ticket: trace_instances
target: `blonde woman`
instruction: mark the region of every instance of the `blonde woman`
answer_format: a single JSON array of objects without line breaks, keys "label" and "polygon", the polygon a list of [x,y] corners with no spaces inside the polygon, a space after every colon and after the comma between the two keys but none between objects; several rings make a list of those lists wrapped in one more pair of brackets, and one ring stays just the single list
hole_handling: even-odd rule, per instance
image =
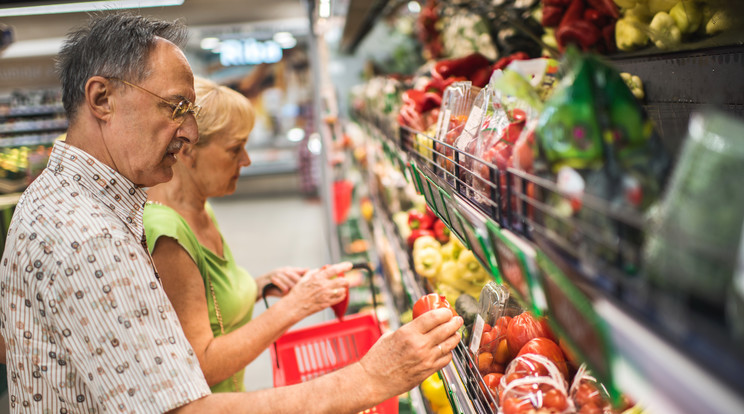
[{"label": "blonde woman", "polygon": [[[251,165],[245,146],[254,124],[254,112],[248,99],[236,91],[197,76],[195,83],[197,103],[202,109],[197,119],[199,138],[197,144],[184,146],[173,169],[173,179],[150,189],[144,213],[144,221],[148,246],[160,275],[164,289],[175,309],[187,338],[193,347],[207,381],[213,392],[243,391],[244,368],[291,326],[305,317],[342,300],[348,282],[343,278],[330,278],[351,268],[349,263],[336,264],[321,271],[289,267],[279,269],[255,279],[235,263],[230,248],[224,242],[208,199],[234,193],[241,167]],[[274,283],[280,290],[273,293],[284,297],[257,318],[252,319],[253,306],[267,283]]]}]

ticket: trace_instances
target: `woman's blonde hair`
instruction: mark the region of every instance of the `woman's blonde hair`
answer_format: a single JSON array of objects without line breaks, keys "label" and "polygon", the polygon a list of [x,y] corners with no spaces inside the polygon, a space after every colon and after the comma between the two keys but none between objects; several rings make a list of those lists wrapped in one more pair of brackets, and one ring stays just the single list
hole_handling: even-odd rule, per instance
[{"label": "woman's blonde hair", "polygon": [[245,96],[234,90],[216,83],[210,80],[196,76],[195,81],[196,103],[202,107],[201,111],[197,120],[199,134],[198,147],[207,144],[214,135],[218,133],[228,132],[236,136],[247,136],[254,127],[255,119],[255,112],[250,102]]}]

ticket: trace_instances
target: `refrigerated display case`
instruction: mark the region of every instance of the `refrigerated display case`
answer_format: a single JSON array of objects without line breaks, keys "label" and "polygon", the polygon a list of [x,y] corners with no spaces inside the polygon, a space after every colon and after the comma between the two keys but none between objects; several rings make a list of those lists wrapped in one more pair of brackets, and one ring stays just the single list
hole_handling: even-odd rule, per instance
[{"label": "refrigerated display case", "polygon": [[[421,130],[399,125],[395,118],[402,104],[401,95],[417,81],[398,78],[374,78],[351,106],[350,121],[338,116],[345,131],[357,137],[354,148],[366,148],[369,197],[376,213],[370,221],[372,243],[388,286],[399,314],[403,316],[417,298],[435,290],[430,281],[415,272],[410,249],[394,220],[401,203],[390,200],[391,185],[381,186],[373,171],[377,165],[385,165],[423,196],[429,208],[475,255],[496,282],[506,285],[522,307],[547,318],[553,330],[592,370],[618,405],[628,396],[650,413],[727,413],[743,411],[744,356],[737,328],[742,322],[737,317],[735,301],[717,291],[713,299],[683,294],[645,275],[649,256],[647,240],[656,228],[652,207],[634,208],[612,202],[612,197],[599,197],[584,193],[580,199],[582,214],[566,213],[574,197],[553,174],[540,175],[512,167],[504,168],[442,140],[434,130]],[[644,84],[643,112],[652,122],[668,157],[670,180],[679,180],[676,161],[684,155],[685,144],[695,128],[715,128],[720,137],[735,136],[742,123],[744,98],[740,73],[744,55],[740,26],[720,36],[688,37],[689,42],[667,50],[652,45],[632,52],[609,53],[602,60],[614,71],[637,75]],[[452,363],[440,373],[447,387],[452,410],[459,413],[503,412],[503,407],[486,391],[474,357],[464,342],[454,353]],[[524,11],[507,1],[496,6],[482,2],[447,2],[463,8],[474,5],[493,21],[514,23],[514,14]],[[733,174],[721,175],[711,182],[701,178],[695,185],[724,187],[734,210],[741,210],[741,191]],[[732,213],[732,224],[740,244],[741,214]],[[734,160],[742,146],[739,141],[724,146]],[[699,175],[709,177],[716,166],[697,164],[702,170]],[[688,249],[687,239],[673,240],[672,248]],[[733,273],[728,280],[731,292],[737,292]],[[708,219],[715,223],[718,212],[710,211]],[[734,257],[738,246],[728,246]],[[432,412],[431,407],[425,404],[422,412]],[[553,202],[564,198],[568,206]],[[507,11],[507,16],[494,16],[500,11]],[[690,203],[681,196],[676,203]],[[660,191],[657,202],[667,194]],[[528,2],[532,8],[541,2]]]}]

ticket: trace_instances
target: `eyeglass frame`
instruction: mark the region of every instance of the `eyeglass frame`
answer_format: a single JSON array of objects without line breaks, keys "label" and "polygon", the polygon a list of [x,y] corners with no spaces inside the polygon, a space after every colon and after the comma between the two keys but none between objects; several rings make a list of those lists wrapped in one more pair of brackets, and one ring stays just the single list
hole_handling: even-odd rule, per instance
[{"label": "eyeglass frame", "polygon": [[[193,114],[196,119],[203,108],[202,107],[185,98],[176,104],[140,86],[116,77],[107,77],[107,79],[119,81],[129,86],[131,86],[147,93],[157,98],[170,107],[173,111],[170,118],[174,121],[182,119],[189,113]],[[179,109],[185,106],[186,108],[182,113],[178,114]]]}]

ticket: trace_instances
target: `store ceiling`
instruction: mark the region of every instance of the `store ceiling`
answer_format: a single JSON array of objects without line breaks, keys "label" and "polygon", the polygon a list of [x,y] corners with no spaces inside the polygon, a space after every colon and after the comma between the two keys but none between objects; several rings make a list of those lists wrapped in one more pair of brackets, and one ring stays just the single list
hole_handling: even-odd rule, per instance
[{"label": "store ceiling", "polygon": [[[268,2],[260,0],[185,0],[184,4],[180,6],[140,9],[141,14],[168,19],[181,18],[190,27],[246,23],[262,21],[307,18],[307,0],[272,0]],[[16,41],[22,41],[63,37],[70,29],[82,25],[87,19],[87,13],[69,13],[53,15],[8,17],[0,19],[0,23],[14,27]]]}]

